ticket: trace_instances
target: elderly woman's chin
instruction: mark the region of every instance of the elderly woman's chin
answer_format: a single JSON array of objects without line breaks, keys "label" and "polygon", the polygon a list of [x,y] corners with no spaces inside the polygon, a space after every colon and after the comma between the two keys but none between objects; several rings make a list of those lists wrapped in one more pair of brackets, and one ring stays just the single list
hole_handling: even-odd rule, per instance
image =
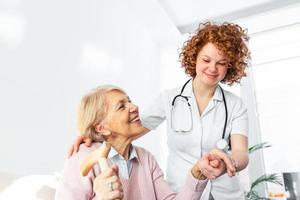
[{"label": "elderly woman's chin", "polygon": [[130,136],[134,136],[135,137],[143,134],[144,129],[140,120],[139,121],[133,122],[129,125],[131,126],[130,129],[129,134]]}]

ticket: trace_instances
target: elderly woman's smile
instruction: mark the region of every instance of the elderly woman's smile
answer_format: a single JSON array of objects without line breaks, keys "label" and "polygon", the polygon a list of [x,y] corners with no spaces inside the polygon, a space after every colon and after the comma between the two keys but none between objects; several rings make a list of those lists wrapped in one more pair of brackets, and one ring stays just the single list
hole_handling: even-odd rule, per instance
[{"label": "elderly woman's smile", "polygon": [[129,97],[123,92],[116,90],[112,90],[114,91],[109,91],[106,95],[106,99],[110,99],[107,102],[107,113],[106,117],[103,121],[102,124],[106,129],[110,131],[112,135],[116,138],[120,137],[124,137],[132,140],[136,136],[143,132],[143,128],[140,120],[139,115],[138,107],[130,101]]},{"label": "elderly woman's smile", "polygon": [[128,122],[133,123],[141,123],[139,116],[140,115],[137,115],[135,116]]}]

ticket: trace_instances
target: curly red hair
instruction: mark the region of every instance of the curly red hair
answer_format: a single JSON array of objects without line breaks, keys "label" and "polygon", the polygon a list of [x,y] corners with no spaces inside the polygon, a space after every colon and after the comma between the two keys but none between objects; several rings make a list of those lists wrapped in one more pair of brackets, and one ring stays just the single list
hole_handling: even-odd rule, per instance
[{"label": "curly red hair", "polygon": [[207,22],[205,23],[201,23],[196,31],[184,44],[179,55],[181,62],[183,68],[185,68],[185,73],[194,78],[196,75],[196,63],[198,54],[204,46],[208,43],[212,43],[222,52],[228,57],[230,62],[227,73],[223,80],[220,82],[226,83],[230,85],[240,82],[242,77],[246,76],[245,69],[250,59],[250,52],[246,43],[250,40],[247,34],[247,30],[243,30],[239,25],[231,23],[226,22],[219,25],[211,22]]}]

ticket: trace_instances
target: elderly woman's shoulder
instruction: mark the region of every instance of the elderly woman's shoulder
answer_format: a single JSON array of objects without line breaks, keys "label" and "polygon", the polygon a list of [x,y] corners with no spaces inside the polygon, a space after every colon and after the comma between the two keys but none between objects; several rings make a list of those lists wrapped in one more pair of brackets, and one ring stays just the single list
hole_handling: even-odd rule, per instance
[{"label": "elderly woman's shoulder", "polygon": [[74,160],[72,161],[78,160],[76,161],[81,160],[82,160],[91,153],[95,150],[101,146],[101,143],[95,142],[94,141],[90,147],[87,147],[85,144],[81,144],[79,147],[79,148],[78,152],[74,153],[73,154],[68,160]]},{"label": "elderly woman's shoulder", "polygon": [[139,159],[142,163],[147,163],[149,164],[156,163],[156,160],[153,154],[147,150],[143,148],[138,146],[134,146],[135,149],[137,153],[137,155]]}]

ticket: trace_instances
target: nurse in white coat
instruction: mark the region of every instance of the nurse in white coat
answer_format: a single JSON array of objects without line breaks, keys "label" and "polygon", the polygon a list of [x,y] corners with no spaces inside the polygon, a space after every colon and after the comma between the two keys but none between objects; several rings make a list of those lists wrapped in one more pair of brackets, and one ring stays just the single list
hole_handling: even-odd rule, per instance
[{"label": "nurse in white coat", "polygon": [[[142,112],[142,119],[144,127],[150,130],[154,129],[166,119],[167,121],[167,135],[169,152],[167,166],[167,179],[176,191],[181,188],[184,178],[178,171],[186,172],[199,157],[217,147],[218,142],[222,139],[224,139],[231,144],[231,153],[228,155],[235,166],[237,171],[244,169],[248,163],[248,145],[247,136],[248,122],[247,111],[240,98],[229,92],[223,90],[219,85],[219,81],[230,85],[239,81],[245,75],[244,71],[250,56],[246,43],[249,39],[244,30],[237,25],[226,23],[219,25],[208,23],[200,25],[197,31],[185,44],[180,55],[182,66],[187,74],[193,78],[184,86],[182,85],[176,88],[162,93],[149,107],[146,111]],[[226,174],[210,181],[211,183],[202,199],[231,200],[244,199],[244,194],[237,177],[230,177]],[[174,100],[175,96],[181,95]]]},{"label": "nurse in white coat", "polygon": [[[145,133],[156,128],[165,120],[167,121],[167,141],[169,152],[167,163],[167,180],[175,191],[179,191],[184,181],[184,175],[192,166],[203,155],[212,151],[217,154],[230,158],[237,171],[244,169],[248,163],[248,144],[247,135],[248,123],[247,110],[240,98],[229,92],[222,89],[218,84],[221,82],[231,85],[234,83],[238,83],[245,74],[245,69],[250,58],[250,53],[247,46],[248,37],[245,30],[236,24],[226,23],[220,24],[206,23],[200,25],[197,30],[184,45],[180,54],[181,63],[186,73],[191,77],[190,81],[175,88],[164,92],[142,113],[142,121],[145,128]],[[221,200],[236,200],[245,199],[242,189],[236,176],[231,177],[226,173],[226,168],[222,175],[218,177],[213,175],[207,164],[201,168],[202,173],[212,179],[201,199],[206,200],[210,199]],[[225,149],[226,143],[230,144],[231,150],[226,155],[223,151],[215,150],[218,146]]]}]

